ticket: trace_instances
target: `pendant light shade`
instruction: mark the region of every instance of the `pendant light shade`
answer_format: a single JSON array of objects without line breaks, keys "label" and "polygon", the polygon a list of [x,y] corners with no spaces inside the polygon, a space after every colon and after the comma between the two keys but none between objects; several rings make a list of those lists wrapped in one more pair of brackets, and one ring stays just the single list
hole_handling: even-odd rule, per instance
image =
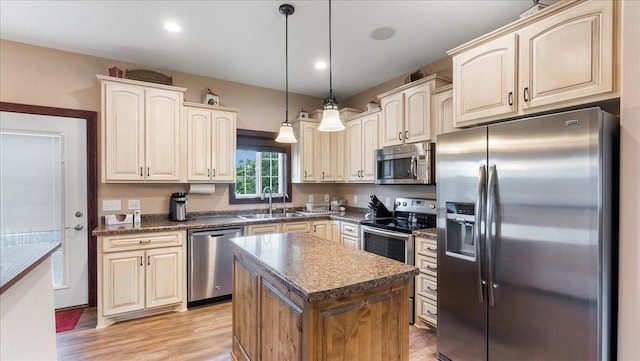
[{"label": "pendant light shade", "polygon": [[332,70],[331,31],[331,0],[329,0],[329,64],[330,86],[330,92],[329,96],[325,101],[322,120],[317,129],[318,131],[327,132],[332,132],[344,130],[345,127],[340,118],[338,108],[338,102],[337,98],[333,97],[332,88]]},{"label": "pendant light shade", "polygon": [[288,50],[288,16],[294,13],[295,10],[293,6],[289,4],[281,4],[278,11],[285,16],[285,70],[286,68],[285,75],[285,121],[281,125],[278,136],[276,137],[275,141],[281,143],[296,143],[297,141],[294,134],[292,126],[288,120]]}]

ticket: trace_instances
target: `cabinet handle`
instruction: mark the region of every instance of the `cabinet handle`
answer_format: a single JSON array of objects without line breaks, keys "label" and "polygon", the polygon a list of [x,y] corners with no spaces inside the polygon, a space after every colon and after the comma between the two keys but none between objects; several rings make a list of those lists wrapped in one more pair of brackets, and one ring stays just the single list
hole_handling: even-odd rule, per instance
[{"label": "cabinet handle", "polygon": [[528,102],[529,100],[529,91],[528,87],[525,87],[523,93],[523,97],[525,102]]},{"label": "cabinet handle", "polygon": [[428,265],[425,267],[430,270],[437,271],[437,267],[433,267]]},{"label": "cabinet handle", "polygon": [[508,95],[508,103],[510,106],[513,105],[513,92],[509,92]]},{"label": "cabinet handle", "polygon": [[427,289],[430,291],[435,291],[433,292],[437,291],[437,288],[435,288],[435,289],[429,286],[427,286]]},{"label": "cabinet handle", "polygon": [[207,171],[207,176],[210,177],[211,175],[211,171],[209,168]]},{"label": "cabinet handle", "polygon": [[150,256],[147,256],[147,265],[150,265]]},{"label": "cabinet handle", "polygon": [[406,131],[405,132],[405,140],[409,138],[408,134],[408,130]]},{"label": "cabinet handle", "polygon": [[216,175],[216,171],[214,168],[212,171],[212,176],[215,177]]},{"label": "cabinet handle", "polygon": [[150,174],[150,167],[147,167],[147,178]]},{"label": "cabinet handle", "polygon": [[151,243],[151,240],[141,240],[140,239],[139,244],[147,244]]},{"label": "cabinet handle", "polygon": [[316,233],[317,229],[317,225],[313,225],[313,232]]},{"label": "cabinet handle", "polygon": [[143,174],[143,167],[140,167],[140,175],[142,178]]},{"label": "cabinet handle", "polygon": [[402,131],[401,133],[400,131],[398,137],[401,142],[402,138],[401,135],[402,137]]},{"label": "cabinet handle", "polygon": [[429,310],[427,310],[427,313],[433,316],[435,316],[438,314],[436,313],[435,313]]},{"label": "cabinet handle", "polygon": [[430,251],[435,251],[438,249],[436,248],[427,247],[427,250]]},{"label": "cabinet handle", "polygon": [[304,178],[307,178],[307,171],[304,171]]},{"label": "cabinet handle", "polygon": [[321,173],[321,178],[324,179],[325,177],[325,173],[323,170]]},{"label": "cabinet handle", "polygon": [[143,266],[143,258],[144,257],[140,256],[140,266]]}]

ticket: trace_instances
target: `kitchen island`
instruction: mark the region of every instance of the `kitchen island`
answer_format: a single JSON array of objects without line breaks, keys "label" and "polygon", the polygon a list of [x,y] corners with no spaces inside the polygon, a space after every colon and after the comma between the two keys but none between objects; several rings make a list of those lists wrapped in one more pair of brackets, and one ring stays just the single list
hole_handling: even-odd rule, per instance
[{"label": "kitchen island", "polygon": [[410,284],[419,271],[414,267],[303,233],[246,236],[233,239],[234,248],[233,331],[232,357],[237,360],[408,360],[409,334],[409,304]]}]

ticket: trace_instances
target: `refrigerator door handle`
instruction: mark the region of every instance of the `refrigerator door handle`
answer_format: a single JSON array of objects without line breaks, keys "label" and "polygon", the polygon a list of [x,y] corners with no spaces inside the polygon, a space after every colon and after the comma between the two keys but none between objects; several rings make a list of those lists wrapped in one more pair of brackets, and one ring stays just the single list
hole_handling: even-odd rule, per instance
[{"label": "refrigerator door handle", "polygon": [[477,273],[477,283],[478,299],[480,303],[485,303],[484,290],[484,285],[486,285],[486,280],[484,279],[483,266],[483,259],[481,250],[482,232],[483,234],[481,225],[482,221],[482,214],[484,213],[486,198],[486,165],[482,164],[479,168],[477,191],[477,196],[475,210],[475,218],[474,222],[475,226],[474,231],[474,240],[476,253]]},{"label": "refrigerator door handle", "polygon": [[497,286],[495,282],[493,255],[494,243],[494,234],[493,232],[495,220],[496,204],[497,201],[496,196],[496,178],[497,176],[495,163],[489,166],[488,187],[486,226],[486,232],[485,236],[486,240],[486,250],[488,265],[487,264],[488,286],[488,298],[490,307],[495,307],[495,289]]}]

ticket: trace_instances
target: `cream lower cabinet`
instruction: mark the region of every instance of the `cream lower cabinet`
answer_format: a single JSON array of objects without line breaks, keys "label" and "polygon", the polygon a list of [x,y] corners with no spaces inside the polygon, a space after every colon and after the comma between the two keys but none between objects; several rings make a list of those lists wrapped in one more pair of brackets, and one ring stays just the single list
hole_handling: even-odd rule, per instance
[{"label": "cream lower cabinet", "polygon": [[375,163],[374,152],[378,147],[379,110],[372,111],[363,113],[349,120],[346,125],[347,159],[347,180],[350,182],[364,182],[373,183],[375,175]]},{"label": "cream lower cabinet", "polygon": [[98,328],[107,326],[117,321],[170,311],[186,311],[186,278],[184,240],[185,232],[164,232],[128,235],[98,237],[99,246],[98,307]]},{"label": "cream lower cabinet", "polygon": [[341,235],[341,222],[337,220],[331,220],[330,227],[330,238],[327,238],[335,242],[342,242]]},{"label": "cream lower cabinet", "polygon": [[311,233],[312,231],[312,227],[309,221],[304,221],[302,222],[286,222],[281,225],[283,234],[284,233],[295,233],[293,232]]},{"label": "cream lower cabinet", "polygon": [[245,226],[244,235],[254,235],[261,234],[278,233],[282,233],[282,227],[280,223],[266,223],[264,224],[257,224],[249,225]]},{"label": "cream lower cabinet", "polygon": [[360,229],[359,225],[347,222],[341,222],[341,242],[345,245],[356,249],[360,249]]},{"label": "cream lower cabinet", "polygon": [[456,127],[470,126],[487,122],[619,97],[619,70],[615,62],[619,54],[619,33],[616,29],[620,4],[616,1],[561,1],[538,13],[517,21],[486,37],[477,39],[448,52],[453,58],[454,92],[454,121]]},{"label": "cream lower cabinet", "polygon": [[311,234],[317,237],[325,239],[331,240],[331,221],[327,220],[321,220],[317,221],[311,221]]},{"label": "cream lower cabinet", "polygon": [[185,103],[187,130],[187,181],[200,182],[198,181],[233,183],[235,179],[236,124],[236,109],[228,108],[214,108],[210,106],[192,103]]},{"label": "cream lower cabinet", "polygon": [[98,75],[101,83],[101,88],[102,182],[155,182],[176,183],[181,180],[181,135],[180,128],[184,88],[180,88],[131,80]]},{"label": "cream lower cabinet", "polygon": [[432,94],[435,89],[450,83],[449,79],[434,74],[379,95],[382,111],[380,126],[380,146],[385,147],[432,140],[436,137],[433,125],[431,105]]},{"label": "cream lower cabinet", "polygon": [[415,277],[415,315],[417,316],[415,320],[415,325],[419,327],[435,328],[437,325],[437,243],[435,235],[432,237],[415,237],[415,255],[416,265],[420,270],[419,275]]}]

